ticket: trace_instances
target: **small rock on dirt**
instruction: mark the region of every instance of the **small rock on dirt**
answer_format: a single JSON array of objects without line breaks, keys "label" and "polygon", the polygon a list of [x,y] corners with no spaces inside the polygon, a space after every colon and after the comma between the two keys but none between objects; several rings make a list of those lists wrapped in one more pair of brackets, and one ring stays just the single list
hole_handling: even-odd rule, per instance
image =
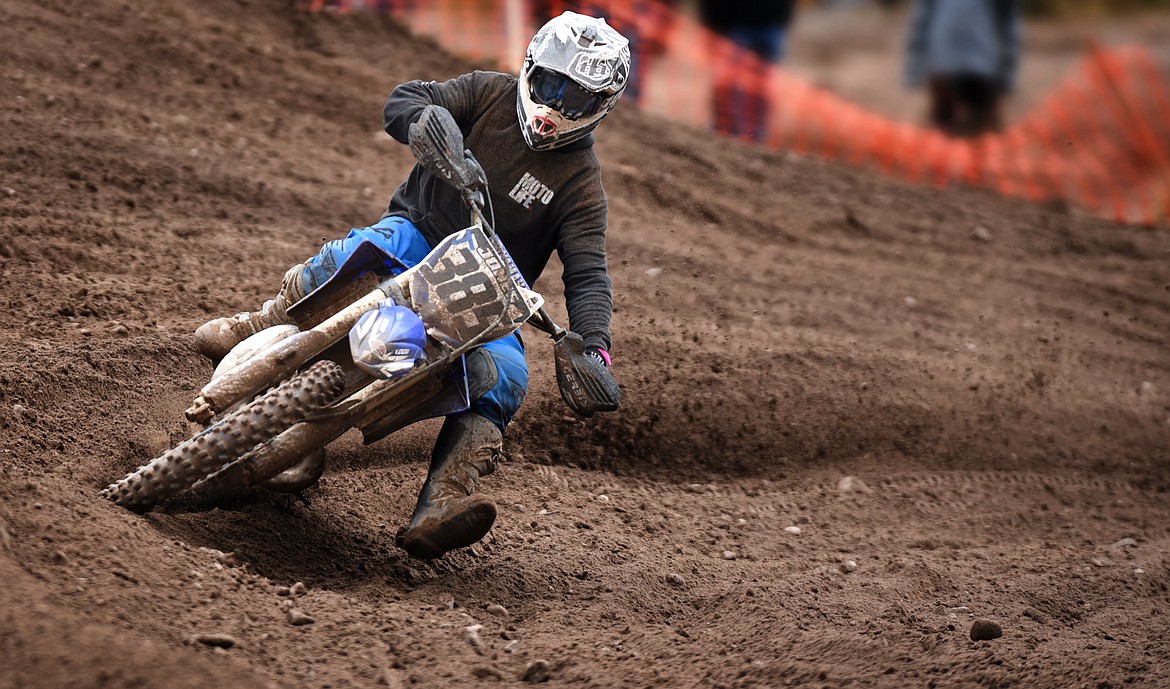
[{"label": "small rock on dirt", "polygon": [[677,587],[681,587],[685,586],[685,582],[684,578],[680,575],[676,573],[669,573],[665,578],[668,584]]},{"label": "small rock on dirt", "polygon": [[861,479],[853,476],[845,476],[838,482],[837,487],[838,492],[843,493],[850,493],[854,492],[868,494],[873,492],[871,488]]},{"label": "small rock on dirt", "polygon": [[486,666],[473,668],[472,673],[476,679],[485,680],[500,681],[504,679],[502,674],[494,668]]},{"label": "small rock on dirt", "polygon": [[505,618],[509,617],[509,612],[504,606],[497,604],[491,604],[485,607],[485,611],[492,615],[501,618]]},{"label": "small rock on dirt", "polygon": [[784,528],[784,531],[790,534],[797,535],[801,534],[802,532],[801,528],[796,526],[789,526]]},{"label": "small rock on dirt", "polygon": [[971,640],[976,641],[992,640],[1003,636],[1003,630],[1000,624],[993,621],[984,619],[974,621],[970,630],[970,636]]},{"label": "small rock on dirt", "polygon": [[306,587],[303,583],[298,581],[293,584],[289,589],[290,595],[295,596],[303,596],[306,592]]},{"label": "small rock on dirt", "polygon": [[294,626],[299,626],[316,623],[313,617],[302,611],[294,608],[290,608],[286,615],[288,623]]},{"label": "small rock on dirt", "polygon": [[537,659],[527,665],[521,676],[522,681],[533,683],[541,683],[549,680],[550,676],[550,668],[548,662],[542,659]]},{"label": "small rock on dirt", "polygon": [[201,633],[193,636],[192,640],[197,643],[213,647],[222,648],[231,648],[237,645],[237,641],[233,636],[223,633]]},{"label": "small rock on dirt", "polygon": [[482,625],[476,624],[465,627],[463,631],[464,639],[482,656],[485,652],[484,644],[480,636],[480,632],[484,629]]}]

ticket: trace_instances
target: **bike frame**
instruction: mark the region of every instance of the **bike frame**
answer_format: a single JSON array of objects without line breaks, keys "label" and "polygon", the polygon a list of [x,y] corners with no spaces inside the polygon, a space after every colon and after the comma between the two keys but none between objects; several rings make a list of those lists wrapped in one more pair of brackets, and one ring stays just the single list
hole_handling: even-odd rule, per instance
[{"label": "bike frame", "polygon": [[[528,286],[485,218],[481,201],[469,194],[467,200],[474,221],[467,229],[443,239],[418,265],[409,268],[371,243],[363,242],[330,280],[288,310],[300,330],[276,342],[209,382],[187,412],[188,418],[205,424],[297,371],[325,358],[340,363],[346,374],[346,387],[336,402],[295,425],[222,471],[246,471],[257,484],[271,479],[355,427],[361,429],[367,445],[416,421],[466,410],[471,402],[462,357],[472,348],[515,332],[524,322],[531,321],[543,329],[551,322],[543,308],[543,298]],[[419,311],[428,330],[427,362],[391,380],[375,378],[356,366],[348,347],[348,334],[359,318],[388,298]],[[315,482],[325,467],[321,457],[316,465],[297,472],[297,479],[268,487],[294,492]]]}]

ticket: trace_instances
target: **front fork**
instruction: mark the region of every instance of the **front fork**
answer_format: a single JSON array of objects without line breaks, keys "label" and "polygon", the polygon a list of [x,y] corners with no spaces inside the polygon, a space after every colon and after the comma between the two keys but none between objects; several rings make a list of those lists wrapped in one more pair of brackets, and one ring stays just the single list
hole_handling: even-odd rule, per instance
[{"label": "front fork", "polygon": [[207,425],[215,415],[243,400],[249,399],[273,384],[295,373],[305,362],[321,353],[347,333],[362,315],[387,298],[392,291],[377,287],[331,317],[310,329],[291,335],[260,356],[250,359],[204,386],[199,395],[184,413],[191,422]]}]

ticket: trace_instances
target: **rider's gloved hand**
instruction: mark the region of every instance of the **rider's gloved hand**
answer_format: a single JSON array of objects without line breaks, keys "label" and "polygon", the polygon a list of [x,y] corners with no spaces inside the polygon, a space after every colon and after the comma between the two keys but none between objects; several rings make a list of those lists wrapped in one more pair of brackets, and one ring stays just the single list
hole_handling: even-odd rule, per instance
[{"label": "rider's gloved hand", "polygon": [[434,175],[461,190],[480,190],[486,185],[486,175],[470,150],[465,149],[463,135],[451,112],[442,106],[432,104],[424,107],[419,116],[408,128],[408,141],[412,152],[421,166]]},{"label": "rider's gloved hand", "polygon": [[441,106],[431,104],[425,107],[416,121],[408,126],[408,141],[411,149],[421,166],[434,175],[449,183],[455,180],[457,173],[453,166],[463,158],[463,139],[462,134],[449,110]]},{"label": "rider's gloved hand", "polygon": [[597,412],[617,410],[620,402],[621,391],[609,368],[610,358],[606,350],[596,346],[587,346],[582,338],[575,333],[569,332],[554,345],[554,349],[558,386],[565,402],[576,412],[587,417]]}]

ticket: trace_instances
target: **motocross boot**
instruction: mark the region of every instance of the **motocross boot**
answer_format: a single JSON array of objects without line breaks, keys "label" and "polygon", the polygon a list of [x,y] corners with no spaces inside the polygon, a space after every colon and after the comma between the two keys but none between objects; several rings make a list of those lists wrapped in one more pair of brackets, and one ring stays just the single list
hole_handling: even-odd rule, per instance
[{"label": "motocross boot", "polygon": [[474,544],[483,538],[491,528],[496,517],[496,507],[489,498],[473,495],[479,479],[495,471],[502,449],[502,433],[494,423],[474,413],[463,413],[447,417],[436,441],[427,478],[420,492],[414,513],[408,525],[397,533],[396,543],[413,556],[423,559],[435,559],[449,551]]},{"label": "motocross boot", "polygon": [[234,316],[215,319],[204,324],[195,331],[195,345],[202,354],[213,361],[218,362],[240,342],[259,331],[276,325],[290,323],[286,310],[306,295],[301,278],[305,268],[305,264],[298,264],[289,269],[284,276],[280,290],[274,298],[265,302],[259,311],[240,313]]}]

